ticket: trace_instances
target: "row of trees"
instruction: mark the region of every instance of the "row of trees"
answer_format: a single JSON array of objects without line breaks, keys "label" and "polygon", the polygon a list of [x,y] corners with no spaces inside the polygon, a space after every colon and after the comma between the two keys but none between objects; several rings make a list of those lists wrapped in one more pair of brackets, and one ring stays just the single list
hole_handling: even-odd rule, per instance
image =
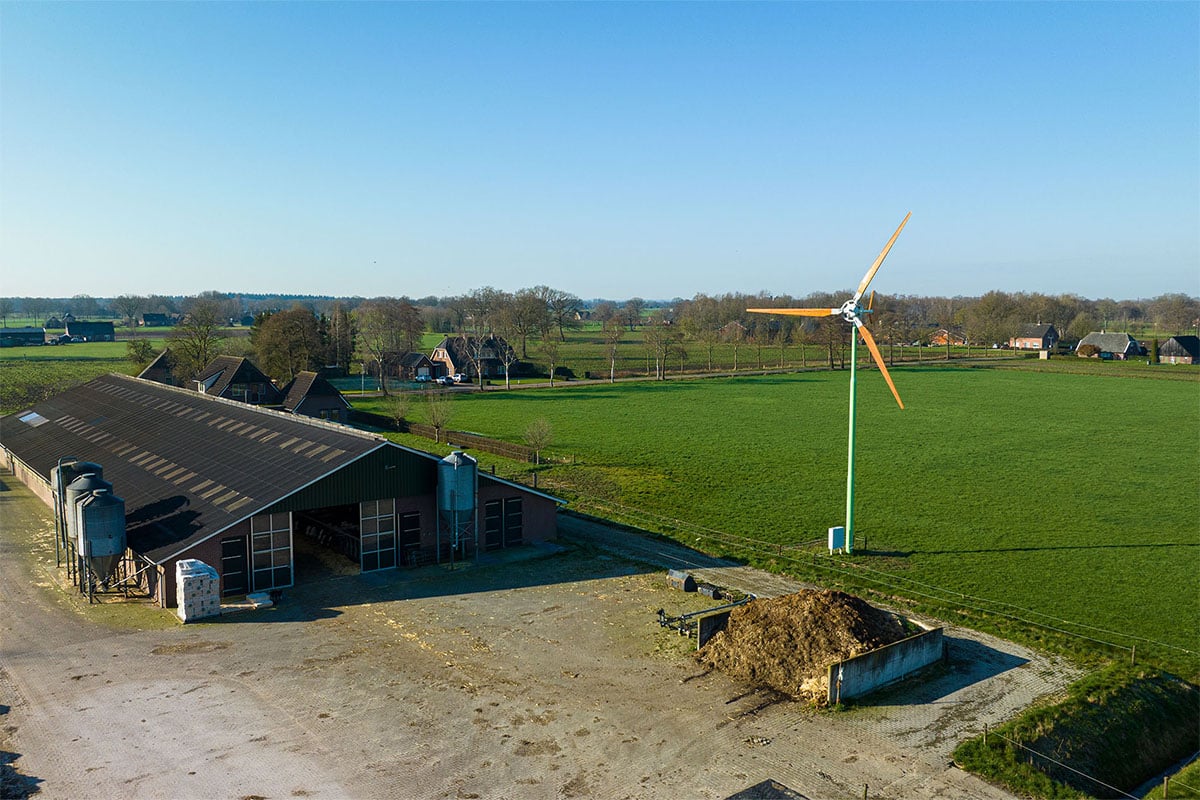
[{"label": "row of trees", "polygon": [[[1079,337],[1094,329],[1133,330],[1149,327],[1171,335],[1194,327],[1200,315],[1200,300],[1180,292],[1135,300],[1089,299],[1073,294],[1055,295],[993,291],[977,297],[880,296],[874,305],[880,315],[891,314],[915,329],[956,326],[969,331],[977,342],[1006,340],[1021,322],[1051,322],[1064,336]],[[455,334],[472,325],[471,318],[495,320],[502,314],[508,318],[524,358],[527,354],[527,342],[555,329],[560,340],[581,314],[602,323],[616,318],[630,328],[643,324],[650,311],[659,310],[668,317],[681,317],[689,306],[699,305],[711,316],[715,305],[716,324],[752,321],[742,313],[746,305],[812,301],[819,298],[843,299],[849,292],[817,293],[801,298],[733,293],[714,296],[698,295],[690,300],[679,298],[666,302],[633,298],[624,302],[600,301],[585,303],[573,294],[546,286],[537,286],[510,293],[487,287],[454,297],[397,298],[418,310],[428,331]],[[124,295],[108,299],[79,295],[70,298],[0,297],[0,325],[17,316],[38,320],[69,311],[78,318],[108,317],[132,328],[143,313],[189,314],[198,302],[214,306],[216,315],[225,321],[302,306],[318,317],[331,318],[339,307],[349,313],[361,306],[378,301],[358,297],[285,300],[280,296],[248,296],[206,292],[196,296]]]}]

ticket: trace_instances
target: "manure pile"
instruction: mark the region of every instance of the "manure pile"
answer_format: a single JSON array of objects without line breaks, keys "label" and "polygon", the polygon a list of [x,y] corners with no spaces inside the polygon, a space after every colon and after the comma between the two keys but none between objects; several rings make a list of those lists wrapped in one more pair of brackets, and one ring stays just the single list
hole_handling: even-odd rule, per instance
[{"label": "manure pile", "polygon": [[858,597],[832,590],[802,590],[796,593],[769,599],[757,599],[732,611],[726,629],[711,639],[697,656],[702,665],[719,669],[737,680],[778,691],[794,698],[824,700],[828,684],[827,668],[830,663],[857,655],[905,638],[905,628],[894,615],[875,608]]}]

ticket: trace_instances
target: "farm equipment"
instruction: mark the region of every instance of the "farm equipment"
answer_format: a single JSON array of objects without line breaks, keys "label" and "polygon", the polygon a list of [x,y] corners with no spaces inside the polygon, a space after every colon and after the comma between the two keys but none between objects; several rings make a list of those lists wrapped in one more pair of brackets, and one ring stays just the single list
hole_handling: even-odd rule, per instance
[{"label": "farm equipment", "polygon": [[690,637],[697,633],[698,619],[707,615],[733,609],[756,598],[752,593],[740,599],[730,603],[698,611],[685,613],[678,616],[668,616],[663,608],[657,611],[658,622],[661,627],[674,629],[682,636]]}]

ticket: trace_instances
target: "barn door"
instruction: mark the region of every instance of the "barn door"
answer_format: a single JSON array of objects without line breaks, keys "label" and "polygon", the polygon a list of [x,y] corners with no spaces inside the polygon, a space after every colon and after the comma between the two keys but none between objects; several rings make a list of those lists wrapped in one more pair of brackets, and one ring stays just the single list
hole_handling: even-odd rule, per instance
[{"label": "barn door", "polygon": [[247,541],[245,536],[240,536],[221,540],[221,562],[222,596],[245,595],[248,590],[248,572]]}]

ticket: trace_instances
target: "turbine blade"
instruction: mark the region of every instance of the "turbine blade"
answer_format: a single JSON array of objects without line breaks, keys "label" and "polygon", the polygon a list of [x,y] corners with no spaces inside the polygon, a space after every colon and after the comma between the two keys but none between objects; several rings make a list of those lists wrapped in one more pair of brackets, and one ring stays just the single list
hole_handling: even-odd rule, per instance
[{"label": "turbine blade", "polygon": [[815,308],[751,308],[746,310],[750,313],[771,314],[797,316],[819,317],[830,316],[835,316],[840,313],[840,309]]},{"label": "turbine blade", "polygon": [[859,319],[855,318],[854,323],[859,332],[862,336],[872,356],[885,379],[901,410],[903,410],[904,406],[896,388],[889,374],[881,354],[870,331],[865,327]]},{"label": "turbine blade", "polygon": [[911,212],[908,212],[871,267],[865,275],[854,296],[854,300],[856,304],[863,294],[873,278],[911,216]]}]

